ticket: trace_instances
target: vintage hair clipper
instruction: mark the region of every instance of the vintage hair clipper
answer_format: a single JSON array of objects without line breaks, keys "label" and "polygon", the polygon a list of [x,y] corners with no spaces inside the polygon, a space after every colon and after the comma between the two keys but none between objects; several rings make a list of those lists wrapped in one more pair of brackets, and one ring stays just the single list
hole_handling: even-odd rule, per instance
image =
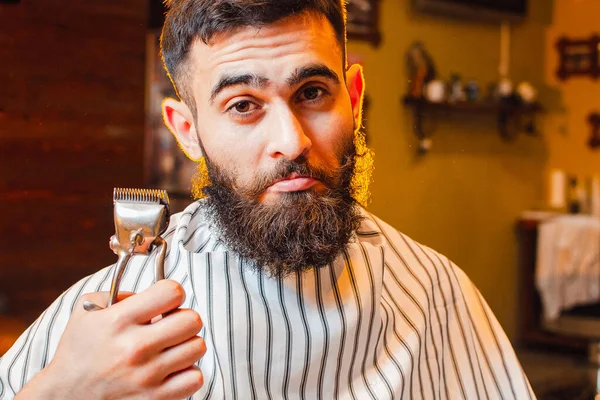
[{"label": "vintage hair clipper", "polygon": [[165,278],[164,264],[167,248],[167,244],[164,239],[159,236],[166,231],[169,221],[170,213],[168,196],[166,191],[162,190],[132,189],[115,188],[113,196],[114,210],[115,234],[110,239],[110,247],[118,257],[111,284],[109,306],[113,305],[117,300],[120,282],[128,262],[134,255],[139,254],[150,255],[154,250],[158,251],[156,262],[155,282]]}]

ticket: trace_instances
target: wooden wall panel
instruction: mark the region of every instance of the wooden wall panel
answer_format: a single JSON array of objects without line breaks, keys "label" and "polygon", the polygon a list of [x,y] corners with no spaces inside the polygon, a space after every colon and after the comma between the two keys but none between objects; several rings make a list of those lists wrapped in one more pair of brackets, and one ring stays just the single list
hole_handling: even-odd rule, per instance
[{"label": "wooden wall panel", "polygon": [[29,323],[58,295],[77,280],[115,261],[116,257],[108,248],[108,239],[114,232],[112,217],[112,188],[116,186],[139,186],[143,184],[143,161],[145,42],[147,19],[147,0],[121,0],[117,2],[100,2],[67,0],[23,1],[17,4],[0,5],[0,233],[0,296],[8,297],[8,308],[1,311]]}]

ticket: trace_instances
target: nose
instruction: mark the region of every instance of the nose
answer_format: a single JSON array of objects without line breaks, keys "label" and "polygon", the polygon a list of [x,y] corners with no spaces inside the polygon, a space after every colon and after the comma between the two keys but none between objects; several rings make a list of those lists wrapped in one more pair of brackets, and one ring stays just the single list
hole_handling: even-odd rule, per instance
[{"label": "nose", "polygon": [[306,154],[312,145],[311,141],[297,117],[289,107],[284,106],[272,111],[271,126],[267,127],[270,131],[269,140],[267,147],[268,155],[274,158],[284,157],[290,160],[294,160],[300,156]]}]

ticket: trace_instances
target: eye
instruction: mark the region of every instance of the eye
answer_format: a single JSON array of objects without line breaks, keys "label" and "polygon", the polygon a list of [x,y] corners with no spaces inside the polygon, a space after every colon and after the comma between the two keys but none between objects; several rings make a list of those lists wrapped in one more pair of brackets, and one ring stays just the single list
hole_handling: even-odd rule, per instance
[{"label": "eye", "polygon": [[234,116],[240,117],[242,116],[246,116],[251,114],[259,108],[259,106],[253,102],[249,100],[242,100],[235,103],[228,108],[227,112]]},{"label": "eye", "polygon": [[237,113],[245,113],[249,111],[250,111],[251,103],[248,101],[243,101],[236,103],[233,107]]},{"label": "eye", "polygon": [[314,102],[319,100],[326,95],[329,94],[324,88],[317,86],[312,86],[304,89],[300,91],[297,101],[301,102],[302,101]]},{"label": "eye", "polygon": [[261,103],[253,99],[240,99],[237,101],[233,102],[226,108],[225,112],[231,120],[235,121],[239,123],[249,123],[256,120],[260,115],[262,115],[261,111],[262,107]]},{"label": "eye", "polygon": [[305,98],[309,100],[313,100],[317,98],[321,92],[321,89],[316,87],[310,87],[312,88],[307,88],[304,92],[304,94]]}]

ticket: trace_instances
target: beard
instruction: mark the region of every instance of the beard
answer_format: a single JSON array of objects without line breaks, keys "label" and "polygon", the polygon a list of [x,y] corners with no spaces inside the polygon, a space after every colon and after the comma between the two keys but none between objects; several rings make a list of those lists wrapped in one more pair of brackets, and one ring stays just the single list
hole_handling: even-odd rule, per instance
[{"label": "beard", "polygon": [[[260,174],[247,187],[236,187],[234,175],[206,158],[206,165],[211,183],[202,189],[206,197],[204,204],[208,217],[222,240],[232,250],[248,261],[253,268],[274,277],[284,277],[290,274],[328,265],[344,250],[362,220],[359,208],[352,195],[351,184],[355,168],[356,148],[350,135],[338,151],[339,168],[327,168],[311,164],[302,156],[294,160],[281,160],[270,172]],[[259,201],[259,197],[275,182],[287,178],[292,172],[319,180],[326,189],[319,191],[310,189],[303,191],[277,193],[277,200],[268,204]]]}]

